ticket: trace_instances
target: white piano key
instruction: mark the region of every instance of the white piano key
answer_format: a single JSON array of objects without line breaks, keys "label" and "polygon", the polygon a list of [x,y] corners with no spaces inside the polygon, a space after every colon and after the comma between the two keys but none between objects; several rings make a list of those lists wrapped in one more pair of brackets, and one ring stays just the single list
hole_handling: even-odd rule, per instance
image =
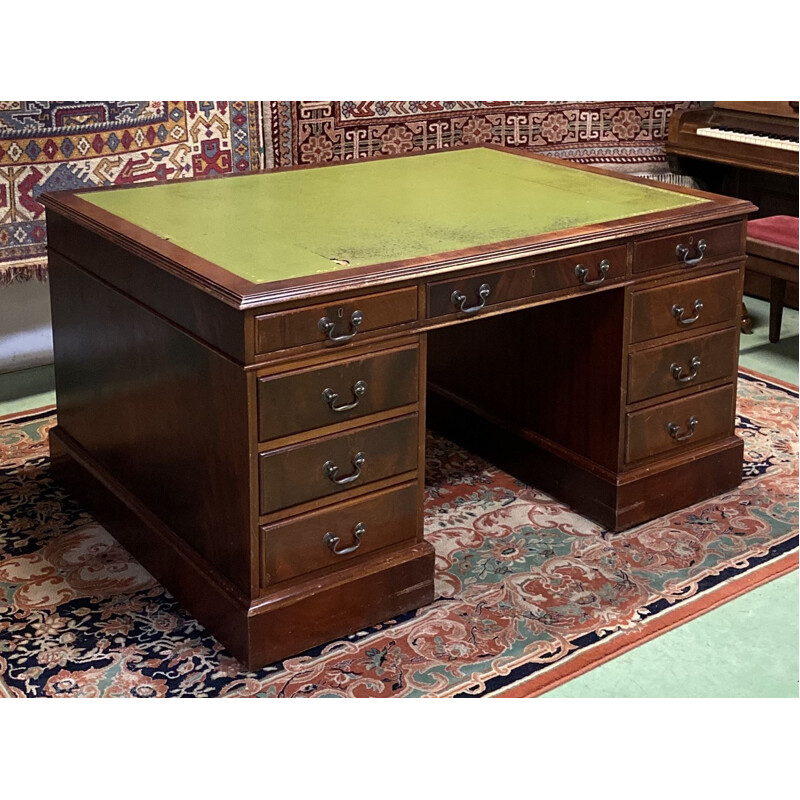
[{"label": "white piano key", "polygon": [[753,134],[717,128],[706,127],[696,129],[697,135],[713,138],[742,142],[742,143],[800,152],[800,143],[797,141],[775,138],[760,134]]}]

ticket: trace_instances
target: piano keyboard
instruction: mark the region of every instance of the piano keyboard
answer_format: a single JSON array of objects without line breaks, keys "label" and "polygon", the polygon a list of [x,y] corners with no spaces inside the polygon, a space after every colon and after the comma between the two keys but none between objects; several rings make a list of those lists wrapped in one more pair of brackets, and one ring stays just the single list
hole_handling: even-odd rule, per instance
[{"label": "piano keyboard", "polygon": [[797,139],[790,139],[770,136],[720,128],[705,127],[696,129],[696,135],[741,142],[748,144],[752,144],[760,146],[764,146],[798,152],[800,147]]}]

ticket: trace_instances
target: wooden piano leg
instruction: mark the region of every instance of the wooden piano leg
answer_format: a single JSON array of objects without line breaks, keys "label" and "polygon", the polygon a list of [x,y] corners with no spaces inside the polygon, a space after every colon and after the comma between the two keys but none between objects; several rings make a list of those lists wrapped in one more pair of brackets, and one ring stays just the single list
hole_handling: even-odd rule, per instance
[{"label": "wooden piano leg", "polygon": [[769,319],[769,342],[776,343],[779,341],[782,318],[783,305],[786,288],[786,280],[771,276],[770,306]]},{"label": "wooden piano leg", "polygon": [[752,334],[752,321],[748,311],[744,302],[742,302],[741,332],[744,334]]}]

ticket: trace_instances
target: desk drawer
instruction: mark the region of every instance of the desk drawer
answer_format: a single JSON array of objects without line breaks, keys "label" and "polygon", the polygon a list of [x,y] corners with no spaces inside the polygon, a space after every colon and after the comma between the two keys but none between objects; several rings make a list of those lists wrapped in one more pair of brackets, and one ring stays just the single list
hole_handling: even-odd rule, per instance
[{"label": "desk drawer", "polygon": [[628,390],[628,402],[632,403],[676,391],[695,387],[722,378],[734,379],[737,360],[738,329],[732,328],[703,336],[682,340],[676,343],[634,352],[629,355]]},{"label": "desk drawer", "polygon": [[628,414],[625,457],[628,464],[645,458],[692,447],[696,444],[732,434],[735,402],[735,385],[731,384]]},{"label": "desk drawer", "polygon": [[722,322],[734,322],[740,312],[741,294],[741,276],[738,270],[708,277],[678,282],[643,291],[632,293],[632,317],[631,342],[638,342],[682,332],[691,333],[704,327]]},{"label": "desk drawer", "polygon": [[340,346],[351,341],[360,341],[364,334],[415,321],[417,317],[417,288],[410,287],[383,293],[345,299],[333,304],[325,304],[269,314],[256,317],[256,352],[262,354],[315,343],[332,347]]},{"label": "desk drawer", "polygon": [[418,348],[414,346],[349,360],[288,375],[266,376],[258,379],[259,440],[263,441],[302,432],[417,402],[418,398]]},{"label": "desk drawer", "polygon": [[633,272],[638,273],[660,269],[680,267],[705,266],[716,261],[742,254],[742,223],[734,223],[719,226],[671,234],[667,236],[636,242],[634,246],[633,265]]},{"label": "desk drawer", "polygon": [[417,533],[417,482],[372,494],[271,526],[262,526],[260,530],[261,574],[261,585],[266,586],[317,570],[339,566],[363,557],[380,549],[414,539]]},{"label": "desk drawer", "polygon": [[[494,272],[450,279],[428,284],[428,318],[455,314],[471,314],[494,305],[564,289],[585,287],[588,291],[595,286],[592,282],[602,279],[603,284],[625,276],[627,251],[625,245],[609,248],[538,263],[530,261],[522,265]],[[586,270],[584,282],[576,272],[579,265]],[[608,263],[604,279],[599,269],[604,261]]]},{"label": "desk drawer", "polygon": [[399,419],[365,427],[349,432],[316,440],[312,442],[260,455],[260,507],[263,514],[332,495],[379,480],[416,469],[418,456],[418,415],[414,414]]}]

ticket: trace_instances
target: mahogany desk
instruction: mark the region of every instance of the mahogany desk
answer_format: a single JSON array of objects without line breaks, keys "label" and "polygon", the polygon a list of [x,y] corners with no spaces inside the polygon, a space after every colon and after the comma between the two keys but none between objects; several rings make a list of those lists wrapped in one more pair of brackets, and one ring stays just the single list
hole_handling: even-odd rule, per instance
[{"label": "mahogany desk", "polygon": [[755,209],[745,201],[664,186],[499,148],[474,148],[399,158],[204,180],[46,195],[58,414],[51,438],[54,473],[152,574],[251,669],[433,601],[434,552],[423,536],[424,431],[426,422],[613,530],[621,530],[730,489],[741,481],[742,445],[733,432],[746,214]]}]

